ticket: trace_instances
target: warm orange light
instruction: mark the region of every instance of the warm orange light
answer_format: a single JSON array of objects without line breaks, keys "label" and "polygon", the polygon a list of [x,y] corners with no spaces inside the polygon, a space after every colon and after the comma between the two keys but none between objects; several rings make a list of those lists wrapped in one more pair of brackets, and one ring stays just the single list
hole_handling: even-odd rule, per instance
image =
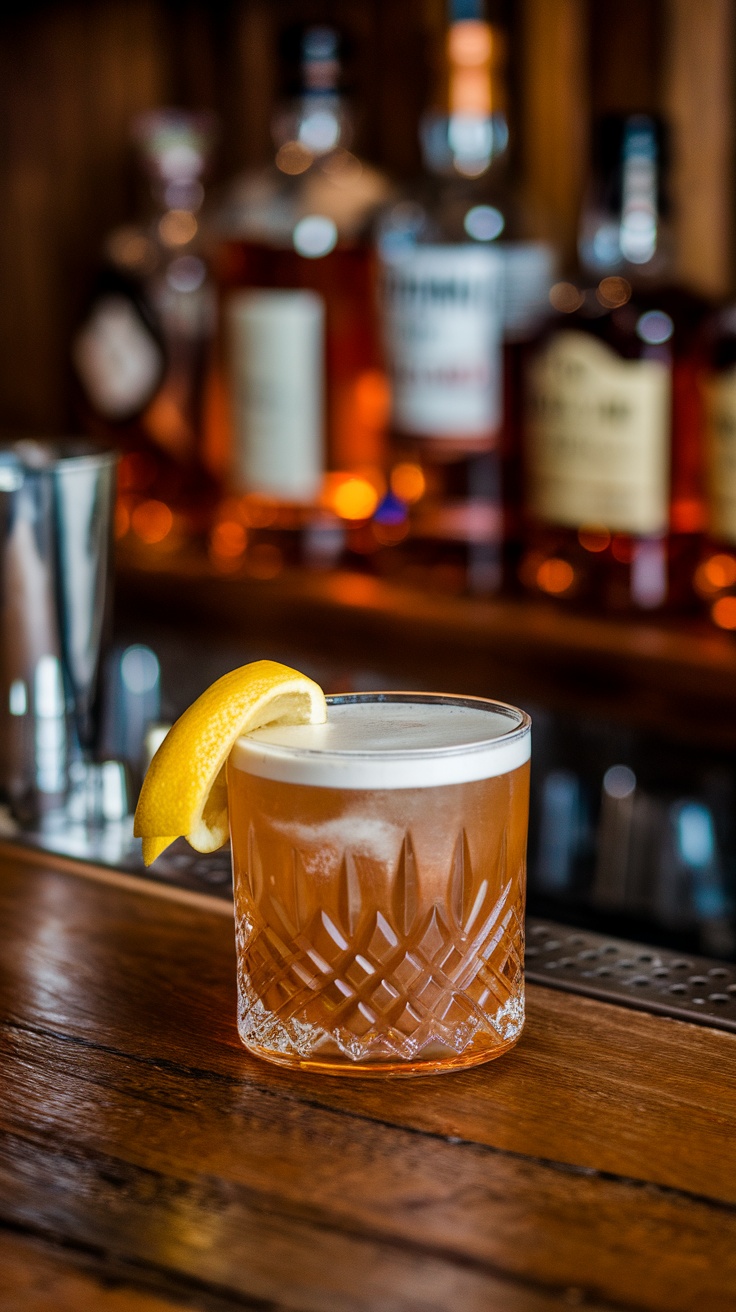
[{"label": "warm orange light", "polygon": [[717,600],[711,608],[711,615],[715,623],[720,627],[727,630],[736,630],[736,597],[732,596],[724,596]]},{"label": "warm orange light", "polygon": [[426,481],[425,476],[420,466],[406,461],[395,466],[391,473],[390,482],[392,493],[407,504],[412,504],[419,500],[424,495],[426,488]]},{"label": "warm orange light", "polygon": [[163,389],[154,398],[145,411],[142,422],[146,430],[153,438],[156,444],[176,456],[184,456],[193,441],[191,427],[180,408],[179,399],[173,390]]},{"label": "warm orange light", "polygon": [[708,593],[716,592],[732,586],[736,581],[736,560],[733,556],[723,553],[718,553],[703,562],[699,567],[696,574],[696,582],[701,591]]},{"label": "warm orange light", "polygon": [[173,247],[183,246],[189,243],[195,236],[198,230],[197,218],[188,210],[172,209],[163,215],[159,222],[158,229],[161,240],[166,246]]},{"label": "warm orange light", "polygon": [[465,20],[453,23],[448,31],[449,83],[449,107],[451,115],[486,115],[491,113],[493,88],[491,76],[492,59],[502,57],[501,45],[494,51],[494,34],[489,24],[478,20]]},{"label": "warm orange light", "polygon": [[574,572],[572,567],[567,561],[557,558],[550,558],[542,563],[537,571],[536,580],[538,587],[545,592],[552,595],[559,595],[567,591],[571,586],[574,580]]},{"label": "warm orange light", "polygon": [[247,553],[245,565],[247,572],[252,576],[262,580],[266,580],[276,577],[283,567],[283,554],[276,546],[266,543],[258,543]]},{"label": "warm orange light", "polygon": [[583,304],[584,296],[572,282],[558,282],[551,287],[549,294],[549,299],[553,308],[563,313],[573,313]]},{"label": "warm orange light", "polygon": [[479,67],[487,64],[491,61],[492,41],[492,32],[489,24],[479,20],[468,19],[454,22],[449,28],[447,41],[449,58],[452,63],[464,67]]},{"label": "warm orange light", "polygon": [[245,496],[240,501],[237,517],[247,527],[264,528],[273,524],[278,514],[278,506],[273,502],[259,497]]},{"label": "warm orange light", "polygon": [[300,141],[288,141],[281,146],[276,155],[275,162],[280,171],[288,175],[299,175],[309,168],[314,158],[311,152]]},{"label": "warm orange light", "polygon": [[390,390],[386,375],[379,370],[366,370],[359,375],[354,386],[354,397],[356,417],[358,422],[371,428],[382,429],[388,421],[390,405]]},{"label": "warm orange light", "polygon": [[375,488],[367,479],[358,477],[348,477],[334,489],[331,499],[332,507],[341,518],[349,520],[358,520],[368,518],[373,514],[378,504],[379,496]]},{"label": "warm orange light", "polygon": [[698,497],[691,498],[678,498],[672,506],[671,516],[672,532],[693,533],[702,531],[704,527],[704,506],[702,500]]},{"label": "warm orange light", "polygon": [[152,499],[140,503],[131,513],[131,524],[134,531],[146,544],[152,545],[163,541],[171,531],[173,524],[173,516],[169,507],[161,501]]},{"label": "warm orange light", "polygon": [[114,263],[128,269],[145,271],[145,266],[150,266],[155,260],[155,252],[148,237],[132,226],[123,226],[114,230],[109,236],[105,244],[107,253]]},{"label": "warm orange light", "polygon": [[626,279],[616,276],[609,276],[601,280],[596,291],[596,296],[600,303],[607,308],[615,308],[626,304],[632,295],[632,286]]},{"label": "warm orange light", "polygon": [[355,182],[363,172],[363,166],[358,158],[346,149],[338,148],[321,161],[321,171],[338,184],[349,185]]},{"label": "warm orange light", "polygon": [[604,551],[609,545],[611,541],[611,535],[606,529],[581,529],[578,533],[578,539],[582,547],[587,551],[593,553],[599,553]]},{"label": "warm orange light", "polygon": [[247,541],[246,531],[239,522],[228,520],[222,520],[214,526],[211,536],[211,551],[217,556],[228,559],[238,558],[244,552]]}]

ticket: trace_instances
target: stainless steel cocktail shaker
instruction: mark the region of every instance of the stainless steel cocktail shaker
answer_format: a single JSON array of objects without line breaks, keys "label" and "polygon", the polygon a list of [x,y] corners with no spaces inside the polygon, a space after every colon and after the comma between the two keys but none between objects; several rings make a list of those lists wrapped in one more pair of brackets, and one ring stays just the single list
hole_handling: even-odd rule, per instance
[{"label": "stainless steel cocktail shaker", "polygon": [[64,805],[73,764],[92,760],[97,738],[97,706],[101,660],[109,626],[111,599],[112,545],[116,455],[82,440],[33,440],[20,440],[0,447],[0,784],[16,815],[27,822]]}]

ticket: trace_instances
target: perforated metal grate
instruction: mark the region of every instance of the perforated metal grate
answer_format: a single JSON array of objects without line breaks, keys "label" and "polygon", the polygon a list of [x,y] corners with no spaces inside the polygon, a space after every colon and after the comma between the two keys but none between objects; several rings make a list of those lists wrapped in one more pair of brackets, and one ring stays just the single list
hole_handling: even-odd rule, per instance
[{"label": "perforated metal grate", "polygon": [[529,917],[527,924],[526,975],[528,980],[610,1002],[736,1032],[736,965],[645,946]]}]

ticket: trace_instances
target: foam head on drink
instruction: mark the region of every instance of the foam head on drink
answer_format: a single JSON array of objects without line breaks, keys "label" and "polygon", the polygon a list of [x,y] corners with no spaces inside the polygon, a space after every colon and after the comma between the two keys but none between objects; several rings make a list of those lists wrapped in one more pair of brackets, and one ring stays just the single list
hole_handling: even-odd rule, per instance
[{"label": "foam head on drink", "polygon": [[373,694],[331,699],[327,724],[267,727],[238,740],[227,769],[239,946],[240,1031],[247,1045],[274,1060],[356,1070],[441,1069],[488,1059],[515,1043],[523,1022],[523,912],[530,739],[528,718],[515,709],[480,700]]}]

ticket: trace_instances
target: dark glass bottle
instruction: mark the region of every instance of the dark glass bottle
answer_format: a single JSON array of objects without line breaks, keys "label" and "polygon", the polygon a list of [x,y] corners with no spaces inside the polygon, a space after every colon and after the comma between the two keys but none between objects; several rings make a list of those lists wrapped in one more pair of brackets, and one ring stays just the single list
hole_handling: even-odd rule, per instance
[{"label": "dark glass bottle", "polygon": [[534,352],[528,366],[525,429],[525,549],[519,570],[523,584],[533,593],[610,611],[653,610],[692,604],[692,576],[702,522],[699,331],[706,308],[702,300],[670,281],[671,245],[666,187],[667,139],[664,124],[647,115],[616,115],[600,120],[595,131],[593,180],[581,220],[579,249],[582,274],[576,282],[556,284],[550,296],[558,314]]},{"label": "dark glass bottle", "polygon": [[736,307],[729,305],[711,317],[703,331],[706,361],[702,379],[704,410],[704,425],[706,534],[694,579],[696,591],[707,606],[713,622],[721,629],[736,631]]},{"label": "dark glass bottle", "polygon": [[420,136],[425,174],[414,189],[384,211],[378,229],[385,347],[393,394],[391,431],[394,465],[392,488],[397,497],[411,500],[408,536],[388,563],[411,579],[480,592],[493,592],[501,582],[503,528],[501,454],[504,417],[503,343],[521,341],[537,324],[540,308],[546,304],[555,253],[548,243],[531,239],[529,216],[516,198],[509,176],[505,75],[506,34],[486,19],[483,0],[450,0],[444,45],[438,59],[436,101],[422,118]]},{"label": "dark glass bottle", "polygon": [[211,115],[157,109],[136,119],[133,131],[147,188],[146,216],[141,222],[115,229],[106,240],[104,261],[84,319],[74,338],[72,352],[81,422],[87,431],[118,446],[122,452],[119,475],[118,534],[128,533],[150,545],[204,531],[216,499],[216,486],[205,470],[202,453],[205,379],[214,326],[214,293],[201,243],[200,213],[204,197],[202,181],[215,130]]},{"label": "dark glass bottle", "polygon": [[233,496],[226,513],[240,517],[248,537],[248,566],[278,569],[279,561],[324,564],[340,555],[343,528],[369,519],[382,491],[387,394],[378,341],[371,227],[374,213],[390,194],[385,176],[353,153],[353,120],[345,89],[340,35],[332,26],[288,29],[281,41],[282,73],[287,98],[277,107],[272,126],[276,157],[268,167],[236,178],[227,190],[218,217],[217,275],[220,297],[219,385],[226,399],[219,431],[212,431],[210,447]]}]

